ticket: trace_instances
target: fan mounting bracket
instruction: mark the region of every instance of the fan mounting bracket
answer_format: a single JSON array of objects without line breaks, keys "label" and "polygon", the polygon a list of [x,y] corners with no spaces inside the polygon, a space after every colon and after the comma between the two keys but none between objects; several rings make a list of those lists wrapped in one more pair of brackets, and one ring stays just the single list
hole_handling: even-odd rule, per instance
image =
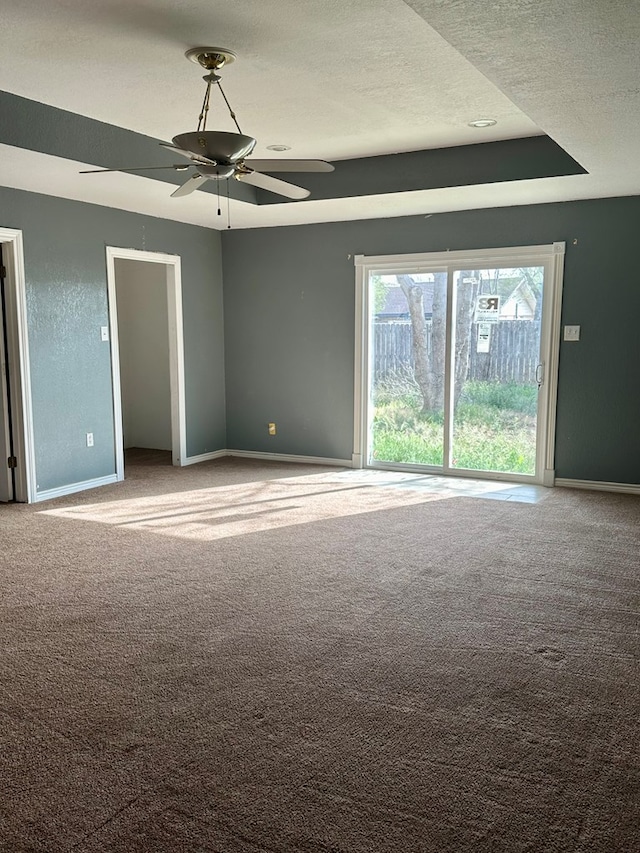
[{"label": "fan mounting bracket", "polygon": [[236,58],[236,54],[232,51],[226,48],[214,47],[204,46],[206,47],[194,47],[185,52],[185,57],[208,71],[214,71],[220,69],[226,64],[232,63]]}]

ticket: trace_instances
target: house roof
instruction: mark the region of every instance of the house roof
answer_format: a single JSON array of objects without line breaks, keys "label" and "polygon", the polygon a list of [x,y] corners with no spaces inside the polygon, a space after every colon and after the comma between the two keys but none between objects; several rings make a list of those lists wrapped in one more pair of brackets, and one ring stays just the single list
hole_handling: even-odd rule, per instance
[{"label": "house roof", "polygon": [[[400,286],[395,286],[391,285],[386,287],[384,293],[384,297],[381,304],[376,313],[380,316],[387,317],[409,317],[409,309],[406,297]],[[433,307],[434,281],[429,281],[421,282],[416,280],[415,284],[421,287],[423,294],[423,303],[425,315],[431,315]]]},{"label": "house roof", "polygon": [[[156,144],[195,127],[204,91],[201,69],[183,58],[186,49],[202,44],[230,47],[239,57],[222,71],[223,85],[244,131],[259,139],[255,155],[329,159],[336,164],[335,174],[294,176],[313,193],[307,201],[291,202],[233,183],[230,208],[234,228],[436,213],[445,211],[610,196],[640,194],[640,92],[638,88],[640,20],[635,3],[592,0],[495,0],[489,4],[471,0],[337,0],[300,3],[295,0],[140,0],[5,0],[0,38],[0,184],[218,228],[226,227],[226,216],[217,216],[212,182],[188,198],[169,199],[176,172],[79,176],[80,168],[165,165],[176,160]],[[213,101],[209,128],[233,130],[224,103]],[[471,120],[493,117],[497,125],[480,130],[467,126]],[[269,152],[272,143],[292,146],[285,156]]]}]

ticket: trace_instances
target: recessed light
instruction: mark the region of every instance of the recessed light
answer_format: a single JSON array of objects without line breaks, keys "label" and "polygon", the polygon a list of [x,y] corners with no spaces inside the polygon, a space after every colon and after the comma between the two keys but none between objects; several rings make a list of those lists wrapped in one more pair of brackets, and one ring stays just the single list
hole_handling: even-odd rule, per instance
[{"label": "recessed light", "polygon": [[291,146],[286,145],[282,144],[275,144],[266,146],[268,150],[277,151],[279,152],[291,150]]},{"label": "recessed light", "polygon": [[468,125],[475,128],[484,128],[493,126],[497,124],[497,120],[485,118],[487,119],[480,119],[469,122]]}]

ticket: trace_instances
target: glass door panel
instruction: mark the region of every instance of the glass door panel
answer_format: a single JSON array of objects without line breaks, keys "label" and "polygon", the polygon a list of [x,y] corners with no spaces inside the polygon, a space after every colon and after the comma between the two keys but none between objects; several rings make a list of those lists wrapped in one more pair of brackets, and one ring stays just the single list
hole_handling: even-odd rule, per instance
[{"label": "glass door panel", "polygon": [[536,471],[536,440],[541,341],[544,266],[532,266],[524,268],[494,268],[453,271],[453,314],[451,400],[451,469],[534,475]]},{"label": "glass door panel", "polygon": [[445,383],[447,324],[447,272],[442,270],[370,274],[368,283],[369,319],[370,402],[369,409],[369,464],[384,463],[407,463],[441,467],[444,463]]}]

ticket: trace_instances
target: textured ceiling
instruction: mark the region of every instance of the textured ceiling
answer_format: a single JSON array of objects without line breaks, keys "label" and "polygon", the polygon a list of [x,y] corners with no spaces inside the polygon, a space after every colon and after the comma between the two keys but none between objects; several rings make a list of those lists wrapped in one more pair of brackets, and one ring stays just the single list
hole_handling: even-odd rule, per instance
[{"label": "textured ceiling", "polygon": [[[240,58],[222,71],[223,84],[244,131],[258,138],[257,156],[268,156],[267,145],[284,142],[293,149],[286,156],[363,161],[362,168],[380,169],[379,155],[457,146],[511,139],[547,134],[588,170],[586,174],[452,186],[441,180],[436,187],[395,190],[390,179],[382,193],[374,180],[356,196],[323,198],[317,193],[305,202],[258,205],[231,199],[232,226],[243,227],[435,212],[474,207],[640,193],[637,141],[640,128],[638,40],[640,35],[636,3],[596,0],[493,0],[409,0],[235,0],[71,0],[4,0],[0,47],[0,90],[161,140],[195,128],[203,91],[202,70],[184,59],[186,48],[209,43],[232,48]],[[105,157],[80,155],[14,139],[0,126],[0,183],[218,228],[226,226],[209,191],[169,200],[172,189],[156,171],[152,178],[122,174],[78,176],[79,169],[105,163]],[[210,127],[233,129],[223,104],[214,100]],[[496,127],[480,131],[467,127],[470,120],[486,116],[497,119]],[[44,130],[65,139],[62,119]],[[126,161],[129,150],[123,145],[121,166],[145,164]]]},{"label": "textured ceiling", "polygon": [[[200,44],[222,45],[238,53],[239,59],[223,71],[223,83],[244,130],[258,138],[261,153],[268,143],[287,143],[302,157],[344,158],[471,142],[474,135],[467,122],[488,110],[501,123],[485,138],[508,138],[539,133],[535,125],[405,4],[397,0],[320,0],[305,3],[298,0],[196,0],[63,0],[3,0],[0,89],[162,139],[194,128],[204,93],[203,70],[184,59],[184,50]],[[212,101],[222,128],[233,128],[221,98]]]}]

